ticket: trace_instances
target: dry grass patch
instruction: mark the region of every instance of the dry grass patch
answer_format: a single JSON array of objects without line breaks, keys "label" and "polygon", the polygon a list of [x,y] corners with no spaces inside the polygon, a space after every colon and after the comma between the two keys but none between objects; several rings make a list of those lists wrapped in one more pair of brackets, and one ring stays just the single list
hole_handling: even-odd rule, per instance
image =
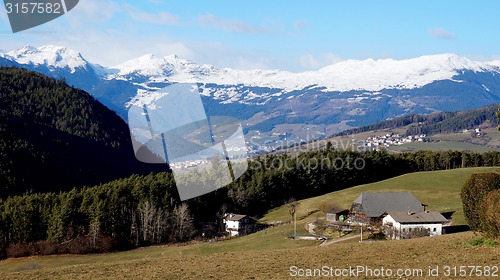
[{"label": "dry grass patch", "polygon": [[[451,265],[449,266],[472,265],[500,265],[500,246],[472,246],[471,241],[477,238],[471,232],[431,238],[423,238],[410,240],[363,243],[354,242],[333,244],[327,247],[316,247],[255,251],[227,252],[208,254],[191,254],[187,255],[166,253],[162,255],[161,250],[169,251],[169,248],[164,248],[152,255],[137,254],[136,258],[114,260],[116,254],[106,254],[108,262],[99,262],[100,256],[86,256],[96,262],[84,262],[79,264],[65,265],[64,258],[76,258],[72,256],[51,257],[60,260],[60,265],[47,268],[41,263],[38,268],[33,266],[47,257],[33,259],[16,263],[17,267],[32,266],[33,270],[25,270],[14,272],[0,273],[0,277],[6,279],[124,279],[282,279],[289,278],[291,265],[301,268],[320,268],[325,265],[337,268],[347,268],[351,266],[367,266],[373,268],[389,268],[394,270],[400,268],[420,268],[426,273],[429,267]],[[5,266],[5,261],[0,266]]]}]

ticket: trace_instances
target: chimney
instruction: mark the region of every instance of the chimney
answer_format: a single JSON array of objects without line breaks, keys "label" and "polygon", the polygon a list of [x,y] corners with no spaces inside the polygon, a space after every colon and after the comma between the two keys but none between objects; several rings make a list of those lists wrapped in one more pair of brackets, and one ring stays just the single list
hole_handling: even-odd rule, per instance
[{"label": "chimney", "polygon": [[409,209],[408,211],[408,215],[412,215],[413,214]]}]

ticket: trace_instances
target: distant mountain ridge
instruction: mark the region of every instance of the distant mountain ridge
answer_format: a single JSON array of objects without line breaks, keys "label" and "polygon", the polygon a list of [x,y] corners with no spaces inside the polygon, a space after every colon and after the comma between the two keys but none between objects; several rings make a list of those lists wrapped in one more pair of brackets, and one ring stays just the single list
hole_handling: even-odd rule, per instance
[{"label": "distant mountain ridge", "polygon": [[347,60],[317,70],[298,73],[275,70],[240,70],[221,68],[206,64],[198,64],[173,55],[159,58],[149,54],[112,67],[105,67],[89,62],[79,53],[62,47],[46,46],[40,48],[26,47],[19,50],[0,54],[0,64],[31,69],[58,78],[64,78],[70,84],[86,90],[109,108],[115,111],[125,119],[127,104],[147,99],[151,92],[174,83],[183,82],[196,83],[201,87],[204,104],[215,115],[229,115],[240,119],[247,135],[255,144],[270,143],[277,140],[296,141],[325,137],[346,129],[372,124],[387,119],[410,114],[427,114],[432,112],[465,110],[481,107],[500,102],[500,61],[480,62],[452,54],[433,55],[404,60],[385,59]]},{"label": "distant mountain ridge", "polygon": [[115,66],[105,67],[88,62],[79,52],[63,47],[49,45],[36,48],[28,45],[18,50],[0,54],[0,57],[20,64],[35,67],[44,67],[54,71],[61,68],[68,69],[71,74],[84,69],[108,80],[113,79],[130,80],[146,78],[151,82],[181,82],[226,85],[242,85],[254,87],[265,87],[281,89],[287,91],[300,90],[313,86],[323,88],[327,91],[335,91],[344,92],[356,90],[373,91],[384,89],[411,89],[424,86],[438,80],[453,80],[453,77],[465,71],[500,73],[500,60],[487,62],[479,62],[452,54],[429,55],[411,59],[403,60],[384,59],[346,60],[324,67],[318,70],[295,73],[277,70],[240,70],[228,68],[219,68],[206,64],[197,64],[189,60],[183,59],[175,55],[171,55],[159,58],[152,54],[147,54],[138,58],[130,60]]}]

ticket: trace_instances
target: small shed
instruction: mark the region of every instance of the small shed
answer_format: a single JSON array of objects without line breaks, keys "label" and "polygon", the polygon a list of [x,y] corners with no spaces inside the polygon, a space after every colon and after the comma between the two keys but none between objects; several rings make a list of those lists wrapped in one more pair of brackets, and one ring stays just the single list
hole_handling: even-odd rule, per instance
[{"label": "small shed", "polygon": [[349,213],[349,209],[333,208],[327,211],[326,212],[326,217],[327,221],[332,222],[344,222],[345,218],[346,220]]}]

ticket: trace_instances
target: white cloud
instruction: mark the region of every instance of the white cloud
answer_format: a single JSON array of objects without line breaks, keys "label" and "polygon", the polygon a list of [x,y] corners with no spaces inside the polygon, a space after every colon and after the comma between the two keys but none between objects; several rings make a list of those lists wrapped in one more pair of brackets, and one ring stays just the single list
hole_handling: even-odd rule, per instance
[{"label": "white cloud", "polygon": [[106,21],[112,18],[118,12],[122,11],[122,8],[115,1],[105,0],[87,0],[83,1],[79,1],[78,6],[67,14],[66,17],[70,18],[74,16],[78,16],[80,18],[86,18],[86,20],[92,19],[92,21]]},{"label": "white cloud", "polygon": [[273,34],[277,32],[273,29],[266,26],[255,25],[242,20],[232,19],[228,19],[220,18],[212,14],[206,14],[198,17],[198,22],[201,26],[214,29],[218,29],[229,32],[236,33],[261,34]]},{"label": "white cloud", "polygon": [[128,37],[111,30],[107,32],[86,32],[83,36],[67,37],[56,44],[65,45],[81,52],[84,57],[93,63],[101,64],[105,66],[113,66],[124,62],[131,59],[139,57],[148,53],[152,53],[160,57],[172,54],[176,54],[184,58],[190,58],[194,56],[194,51],[187,45],[174,39],[163,36],[156,36],[135,38],[132,40]]},{"label": "white cloud", "polygon": [[310,23],[307,20],[303,19],[298,19],[293,23],[295,30],[300,32],[301,31],[310,27]]},{"label": "white cloud", "polygon": [[441,28],[432,28],[434,29],[430,29],[429,32],[430,36],[431,36],[438,39],[447,40],[451,40],[455,39],[455,34],[445,29]]},{"label": "white cloud", "polygon": [[[7,22],[4,28],[6,32],[0,34],[1,48],[7,51],[14,50],[26,45],[31,45],[37,47],[50,44],[64,46],[81,52],[84,57],[91,62],[107,66],[113,66],[151,52],[157,56],[176,54],[183,58],[189,59],[197,63],[205,63],[214,65],[218,67],[229,67],[239,69],[287,69],[293,71],[301,71],[305,69],[318,68],[338,59],[332,54],[324,54],[316,58],[312,56],[299,59],[264,48],[257,49],[236,47],[215,40],[181,39],[162,31],[162,24],[177,24],[181,26],[189,23],[178,18],[174,15],[163,13],[147,13],[138,6],[117,5],[115,1],[105,0],[86,0],[80,2],[78,6],[66,15],[32,30],[13,35]],[[199,28],[213,28],[234,33],[257,34],[281,34],[285,32],[278,29],[279,24],[273,22],[257,25],[245,21],[233,19],[223,19],[210,14],[195,18],[195,26]],[[143,32],[145,22],[152,22],[159,25],[155,32]],[[300,29],[308,24],[299,20],[294,27]],[[6,17],[0,17],[0,22],[7,21]]]},{"label": "white cloud", "polygon": [[318,57],[311,54],[310,53],[302,55],[299,59],[299,64],[300,62],[301,67],[307,70],[316,70],[323,67],[336,63],[342,60],[339,56],[329,52],[325,53]]},{"label": "white cloud", "polygon": [[175,25],[180,23],[180,18],[172,14],[165,12],[153,13],[143,12],[129,7],[128,12],[129,14],[132,19],[145,22],[157,24],[170,25]]}]

